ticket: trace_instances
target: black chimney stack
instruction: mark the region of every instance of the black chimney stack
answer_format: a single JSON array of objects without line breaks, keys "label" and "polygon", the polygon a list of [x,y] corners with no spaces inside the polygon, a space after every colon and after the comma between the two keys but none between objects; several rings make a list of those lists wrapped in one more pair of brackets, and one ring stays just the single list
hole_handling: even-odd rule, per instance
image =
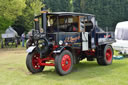
[{"label": "black chimney stack", "polygon": [[42,9],[41,7],[41,11],[42,23],[42,28],[44,29],[44,33],[46,33],[47,23],[47,15],[46,17],[47,10],[45,10],[44,6]]},{"label": "black chimney stack", "polygon": [[39,21],[37,17],[35,20],[34,18],[35,22],[35,28],[36,30],[40,30],[39,27]]}]

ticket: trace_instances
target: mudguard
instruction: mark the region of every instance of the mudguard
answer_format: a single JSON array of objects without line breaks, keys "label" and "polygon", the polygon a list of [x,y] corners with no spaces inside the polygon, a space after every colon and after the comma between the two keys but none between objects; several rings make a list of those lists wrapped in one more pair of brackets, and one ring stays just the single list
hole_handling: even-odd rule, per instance
[{"label": "mudguard", "polygon": [[27,50],[26,49],[27,53],[31,53],[36,47],[37,46],[30,46]]},{"label": "mudguard", "polygon": [[65,48],[69,47],[67,46],[61,46],[57,48],[52,52],[56,54],[57,53],[61,53],[64,49]]}]

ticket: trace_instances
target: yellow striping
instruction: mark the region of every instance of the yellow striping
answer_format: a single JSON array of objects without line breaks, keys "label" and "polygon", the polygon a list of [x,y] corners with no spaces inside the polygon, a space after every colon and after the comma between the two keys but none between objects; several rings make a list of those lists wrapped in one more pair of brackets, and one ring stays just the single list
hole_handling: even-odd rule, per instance
[{"label": "yellow striping", "polygon": [[41,13],[47,13],[49,11],[41,11]]},{"label": "yellow striping", "polygon": [[34,18],[34,21],[38,21],[37,17],[35,20]]}]

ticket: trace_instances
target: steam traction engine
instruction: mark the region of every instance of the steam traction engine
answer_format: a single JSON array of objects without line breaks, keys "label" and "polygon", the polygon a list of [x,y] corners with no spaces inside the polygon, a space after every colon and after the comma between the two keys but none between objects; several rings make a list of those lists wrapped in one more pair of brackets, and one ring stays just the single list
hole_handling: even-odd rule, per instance
[{"label": "steam traction engine", "polygon": [[95,60],[93,59],[96,58],[99,65],[108,65],[112,64],[113,50],[111,44],[112,43],[114,42],[114,38],[113,33],[109,32],[105,32],[99,28],[96,24],[95,16],[91,14],[80,13],[64,12],[54,12],[50,13],[44,10],[42,12],[41,10],[41,15],[35,17],[35,29],[32,33],[33,39],[29,44],[30,45],[28,49],[27,50],[28,54],[26,60],[26,65],[29,71],[33,73],[37,73],[42,71],[43,70],[45,66],[55,66],[55,68],[56,72],[60,75],[64,75],[69,73],[72,71],[73,65],[86,58],[89,61]]}]

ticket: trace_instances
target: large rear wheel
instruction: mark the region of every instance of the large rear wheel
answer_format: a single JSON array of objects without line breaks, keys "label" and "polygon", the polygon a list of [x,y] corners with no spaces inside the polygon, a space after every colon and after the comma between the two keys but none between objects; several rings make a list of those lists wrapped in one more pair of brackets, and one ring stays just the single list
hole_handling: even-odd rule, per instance
[{"label": "large rear wheel", "polygon": [[113,52],[113,50],[111,46],[109,45],[107,45],[103,47],[103,49],[102,54],[100,58],[97,58],[97,61],[99,65],[108,65],[112,64]]},{"label": "large rear wheel", "polygon": [[31,52],[33,53],[30,53],[27,55],[26,64],[27,67],[30,72],[34,74],[34,73],[38,73],[43,71],[42,70],[44,69],[44,66],[40,66],[38,60],[39,57],[40,59],[40,54],[36,52]]},{"label": "large rear wheel", "polygon": [[61,54],[56,56],[55,59],[55,68],[57,73],[62,76],[67,74],[71,72],[73,67],[73,57],[70,51],[66,50],[64,50]]}]

